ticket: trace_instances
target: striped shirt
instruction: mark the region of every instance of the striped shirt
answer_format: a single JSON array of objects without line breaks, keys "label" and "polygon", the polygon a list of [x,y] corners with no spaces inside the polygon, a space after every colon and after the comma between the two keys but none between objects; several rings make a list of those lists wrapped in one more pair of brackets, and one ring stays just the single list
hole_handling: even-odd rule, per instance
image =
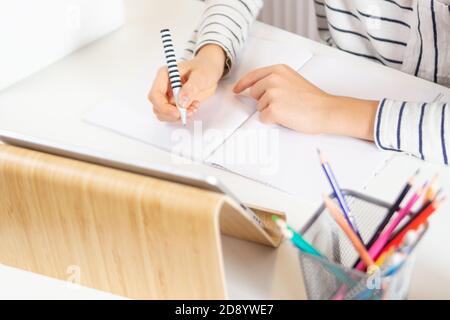
[{"label": "striped shirt", "polygon": [[[450,87],[450,0],[310,0],[314,2],[319,34],[324,42],[341,50],[437,83]],[[448,164],[450,155],[450,105],[440,102],[412,102],[384,99],[379,103],[374,130],[375,143],[380,149],[407,153],[422,159]],[[229,69],[245,42],[250,27],[263,5],[263,0],[205,0],[205,8],[200,23],[186,49],[187,56],[193,56],[204,44],[216,44],[222,47],[228,56],[227,65]]]}]

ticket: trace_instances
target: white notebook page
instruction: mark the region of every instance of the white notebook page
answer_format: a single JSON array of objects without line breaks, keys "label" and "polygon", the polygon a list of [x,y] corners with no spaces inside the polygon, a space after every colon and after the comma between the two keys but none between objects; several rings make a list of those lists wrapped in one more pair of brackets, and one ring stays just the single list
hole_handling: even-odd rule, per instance
[{"label": "white notebook page", "polygon": [[[328,159],[342,188],[350,188],[358,190],[365,184],[390,156],[390,153],[382,152],[372,143],[351,138],[326,135],[307,135],[274,125],[265,125],[258,120],[259,115],[255,114],[220,148],[209,157],[208,163],[249,178],[269,185],[293,195],[305,197],[316,200],[320,199],[321,193],[331,191],[320,165],[317,153],[317,148],[321,149]],[[265,132],[269,142],[258,141],[257,157],[243,150],[250,150],[251,140],[255,135],[260,135]],[[247,148],[235,147],[239,144],[247,146]]]},{"label": "white notebook page", "polygon": [[[378,150],[374,143],[346,137],[319,135],[306,135],[281,127],[261,124],[256,113],[220,148],[208,158],[208,162],[238,174],[270,185],[291,194],[318,200],[323,192],[328,194],[331,190],[319,163],[316,149],[320,148],[327,157],[342,188],[361,190],[392,155],[392,153]],[[367,73],[367,68],[362,69],[347,60],[339,60],[335,57],[315,56],[301,70],[301,74],[327,92],[340,95],[355,96],[360,98],[380,100],[385,97],[396,99],[414,101],[433,101],[439,92],[436,86],[407,75],[393,84],[388,75],[396,72],[392,71]],[[256,140],[259,144],[258,155],[255,160],[255,151],[249,152]],[[266,134],[266,139],[255,140],[255,135]],[[397,73],[395,79],[399,78]]]},{"label": "white notebook page", "polygon": [[84,120],[90,123],[147,143],[182,156],[202,161],[216,149],[255,112],[256,108],[253,100],[245,96],[233,94],[232,89],[237,80],[246,73],[256,68],[279,63],[286,64],[297,70],[303,66],[312,56],[310,52],[303,50],[299,45],[289,44],[282,44],[254,37],[249,37],[241,57],[227,78],[222,81],[214,96],[203,102],[195,116],[189,120],[187,126],[183,127],[180,123],[171,124],[160,122],[153,113],[151,104],[147,101],[147,93],[150,87],[158,66],[164,62],[156,64],[152,74],[137,79],[124,92],[103,101],[85,115]]}]

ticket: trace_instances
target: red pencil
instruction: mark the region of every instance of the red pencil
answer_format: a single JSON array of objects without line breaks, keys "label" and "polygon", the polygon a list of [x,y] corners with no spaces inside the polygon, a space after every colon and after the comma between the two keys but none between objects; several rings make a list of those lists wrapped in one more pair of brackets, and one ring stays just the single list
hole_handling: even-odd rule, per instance
[{"label": "red pencil", "polygon": [[445,199],[446,198],[442,198],[442,199],[434,201],[418,214],[414,217],[393,237],[383,249],[381,253],[375,259],[375,260],[384,253],[389,251],[392,248],[396,248],[402,243],[403,239],[408,232],[408,231],[413,230],[417,231],[421,225],[425,223],[431,214],[436,211],[436,210]]}]

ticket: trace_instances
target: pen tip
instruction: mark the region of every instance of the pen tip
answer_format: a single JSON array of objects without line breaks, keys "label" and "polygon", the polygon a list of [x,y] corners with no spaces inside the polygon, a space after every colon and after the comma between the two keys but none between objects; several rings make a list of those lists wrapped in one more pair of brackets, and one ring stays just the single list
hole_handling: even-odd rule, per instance
[{"label": "pen tip", "polygon": [[425,181],[423,185],[417,190],[417,194],[422,195],[427,189],[428,184],[429,186],[429,181]]},{"label": "pen tip", "polygon": [[439,174],[437,173],[435,173],[432,178],[430,184],[432,185],[436,184],[436,183],[439,178]]},{"label": "pen tip", "polygon": [[445,196],[440,197],[439,199],[435,199],[433,202],[433,206],[436,208],[437,208],[444,202],[445,202],[447,197]]},{"label": "pen tip", "polygon": [[182,121],[183,126],[186,126],[187,120],[187,118],[186,109],[182,108],[178,108],[180,113],[181,123]]},{"label": "pen tip", "polygon": [[328,194],[324,193],[322,194],[322,198],[324,202],[327,206],[331,203],[333,203],[333,201]]},{"label": "pen tip", "polygon": [[417,169],[409,179],[408,182],[411,186],[414,182],[415,178],[419,175],[420,171],[420,169]]},{"label": "pen tip", "polygon": [[326,162],[326,160],[322,152],[319,148],[316,148],[317,153],[321,162],[322,163]]}]

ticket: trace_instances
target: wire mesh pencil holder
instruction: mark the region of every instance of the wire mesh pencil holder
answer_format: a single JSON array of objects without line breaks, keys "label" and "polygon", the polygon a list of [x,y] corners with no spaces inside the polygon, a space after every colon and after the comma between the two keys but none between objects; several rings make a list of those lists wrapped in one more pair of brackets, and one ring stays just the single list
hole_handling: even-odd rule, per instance
[{"label": "wire mesh pencil holder", "polygon": [[[322,204],[321,206],[300,232],[306,240],[314,246],[324,257],[318,257],[300,251],[300,257],[306,291],[309,299],[316,300],[326,300],[330,299],[341,300],[369,300],[388,299],[393,300],[406,299],[408,292],[414,261],[414,248],[427,230],[427,225],[421,231],[412,247],[410,253],[397,271],[391,275],[384,274],[382,269],[370,275],[352,268],[359,257],[349,239],[327,211],[326,207]],[[343,190],[344,196],[355,219],[356,224],[365,243],[367,243],[388,211],[390,204],[350,190]],[[330,195],[335,200],[335,194]]]}]

